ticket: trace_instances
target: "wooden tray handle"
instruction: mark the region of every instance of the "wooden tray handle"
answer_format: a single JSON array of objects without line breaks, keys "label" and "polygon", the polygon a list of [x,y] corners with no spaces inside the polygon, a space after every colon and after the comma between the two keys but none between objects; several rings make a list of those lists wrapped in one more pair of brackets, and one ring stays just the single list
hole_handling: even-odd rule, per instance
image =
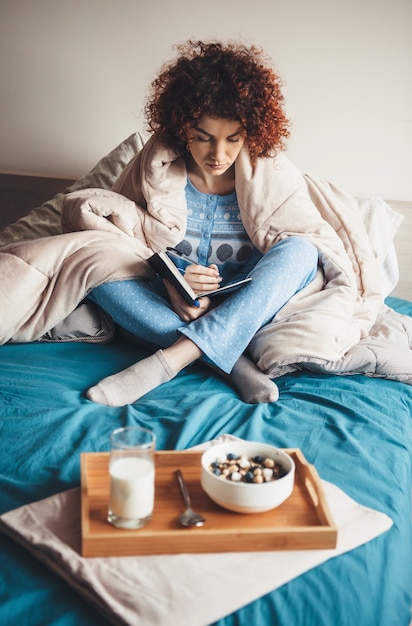
[{"label": "wooden tray handle", "polygon": [[297,463],[297,469],[301,472],[305,485],[308,494],[311,499],[320,521],[324,524],[335,528],[335,525],[333,519],[330,513],[325,494],[318,474],[314,466],[308,463],[299,449],[289,452]]}]

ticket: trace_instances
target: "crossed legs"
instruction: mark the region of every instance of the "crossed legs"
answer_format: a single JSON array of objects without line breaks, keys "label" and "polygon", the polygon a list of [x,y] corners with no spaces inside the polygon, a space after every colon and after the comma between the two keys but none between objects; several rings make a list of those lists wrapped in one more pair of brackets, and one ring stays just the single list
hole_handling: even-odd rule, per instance
[{"label": "crossed legs", "polygon": [[[200,349],[189,339],[182,336],[170,347],[163,350],[159,350],[145,359],[114,375],[107,377],[86,392],[86,397],[95,402],[109,406],[121,406],[135,402],[142,396],[158,386],[172,379],[185,367],[202,356]],[[237,388],[242,399],[248,403],[273,402],[278,399],[278,389],[275,383],[271,380],[251,361],[244,356],[240,356],[228,377]]]},{"label": "crossed legs", "polygon": [[282,241],[263,256],[250,273],[253,281],[193,322],[185,323],[174,312],[163,297],[146,281],[125,281],[103,285],[92,292],[92,299],[108,312],[116,322],[138,337],[148,340],[162,348],[149,357],[116,374],[105,379],[87,391],[87,397],[96,402],[112,406],[120,406],[134,402],[153,389],[171,379],[186,366],[202,357],[214,367],[225,373],[236,386],[244,401],[251,403],[276,401],[278,397],[278,387],[243,354],[257,330],[273,318],[277,311],[298,291],[308,284],[316,276],[317,264],[317,250],[307,239],[292,237]]}]

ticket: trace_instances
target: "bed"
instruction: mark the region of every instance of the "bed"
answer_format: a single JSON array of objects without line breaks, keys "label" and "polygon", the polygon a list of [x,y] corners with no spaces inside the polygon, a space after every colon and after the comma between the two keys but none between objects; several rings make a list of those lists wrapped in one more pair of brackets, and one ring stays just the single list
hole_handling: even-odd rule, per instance
[{"label": "bed", "polygon": [[[277,380],[281,400],[272,404],[251,405],[241,402],[231,385],[201,364],[193,365],[131,406],[109,409],[86,400],[82,392],[98,380],[148,354],[146,348],[133,344],[118,331],[107,341],[48,341],[5,345],[0,348],[0,472],[1,558],[0,591],[0,623],[4,625],[57,626],[125,624],[173,624],[229,626],[332,626],[347,626],[355,622],[364,626],[409,626],[411,619],[412,583],[412,547],[411,516],[412,386],[397,381],[360,375],[338,376],[302,370],[284,375]],[[80,485],[80,453],[108,451],[110,431],[122,425],[143,425],[155,430],[158,450],[185,450],[228,435],[301,450],[308,462],[314,465],[322,481],[333,486],[366,512],[383,514],[389,523],[371,539],[357,541],[357,529],[352,532],[355,547],[340,554],[328,553],[321,563],[272,587],[267,582],[258,598],[239,593],[231,610],[207,608],[199,592],[190,617],[179,618],[179,602],[189,597],[178,593],[170,581],[170,597],[160,599],[169,622],[151,617],[142,610],[128,621],[112,610],[103,610],[93,594],[52,566],[52,559],[44,559],[29,546],[30,527],[15,536],[6,515],[62,494],[74,494]],[[60,228],[59,212],[64,192],[89,187],[109,187],[142,144],[140,134],[133,135],[104,157],[91,172],[0,232],[0,245],[23,239],[56,234]],[[385,302],[406,318],[412,317],[412,287],[409,274],[412,207],[407,202],[388,205],[379,199],[359,201],[370,220],[371,210],[389,213],[391,228],[384,229],[385,249],[382,270],[392,289]],[[235,596],[246,573],[236,569],[222,584],[220,593]],[[281,552],[270,552],[271,562],[283,564]],[[204,584],[204,596],[208,599],[207,588],[218,575],[216,570]],[[216,555],[216,569],[224,562],[224,555]],[[375,241],[377,255],[382,251],[382,241]],[[137,606],[144,588],[136,588]],[[151,585],[157,587],[156,575],[153,569]],[[87,559],[80,559],[81,566],[87,568]],[[251,552],[249,560],[259,556]]]}]

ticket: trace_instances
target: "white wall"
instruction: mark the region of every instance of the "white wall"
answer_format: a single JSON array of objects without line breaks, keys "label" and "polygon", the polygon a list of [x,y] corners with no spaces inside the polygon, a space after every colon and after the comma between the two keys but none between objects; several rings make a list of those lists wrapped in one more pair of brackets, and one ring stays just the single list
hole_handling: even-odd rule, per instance
[{"label": "white wall", "polygon": [[173,44],[191,38],[239,38],[263,46],[270,55],[284,80],[287,112],[294,123],[288,153],[301,170],[329,180],[360,196],[378,195],[395,200],[412,200],[412,0],[235,0],[19,0],[0,0],[0,172],[76,177],[88,171],[99,158],[136,129],[143,128],[142,108],[147,87],[163,62],[174,55]]}]

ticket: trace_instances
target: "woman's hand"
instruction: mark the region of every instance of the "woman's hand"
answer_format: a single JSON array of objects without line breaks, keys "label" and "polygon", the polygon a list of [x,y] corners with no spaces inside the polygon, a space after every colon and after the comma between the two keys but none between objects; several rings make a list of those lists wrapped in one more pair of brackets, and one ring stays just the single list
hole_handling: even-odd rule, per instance
[{"label": "woman's hand", "polygon": [[218,289],[222,280],[217,265],[212,264],[207,267],[199,264],[191,264],[186,267],[184,277],[196,294],[197,293],[202,293]]},{"label": "woman's hand", "polygon": [[189,322],[201,317],[210,308],[211,300],[207,296],[199,298],[199,306],[192,306],[187,303],[173,284],[164,279],[163,281],[168,293],[173,309],[182,320]]}]

